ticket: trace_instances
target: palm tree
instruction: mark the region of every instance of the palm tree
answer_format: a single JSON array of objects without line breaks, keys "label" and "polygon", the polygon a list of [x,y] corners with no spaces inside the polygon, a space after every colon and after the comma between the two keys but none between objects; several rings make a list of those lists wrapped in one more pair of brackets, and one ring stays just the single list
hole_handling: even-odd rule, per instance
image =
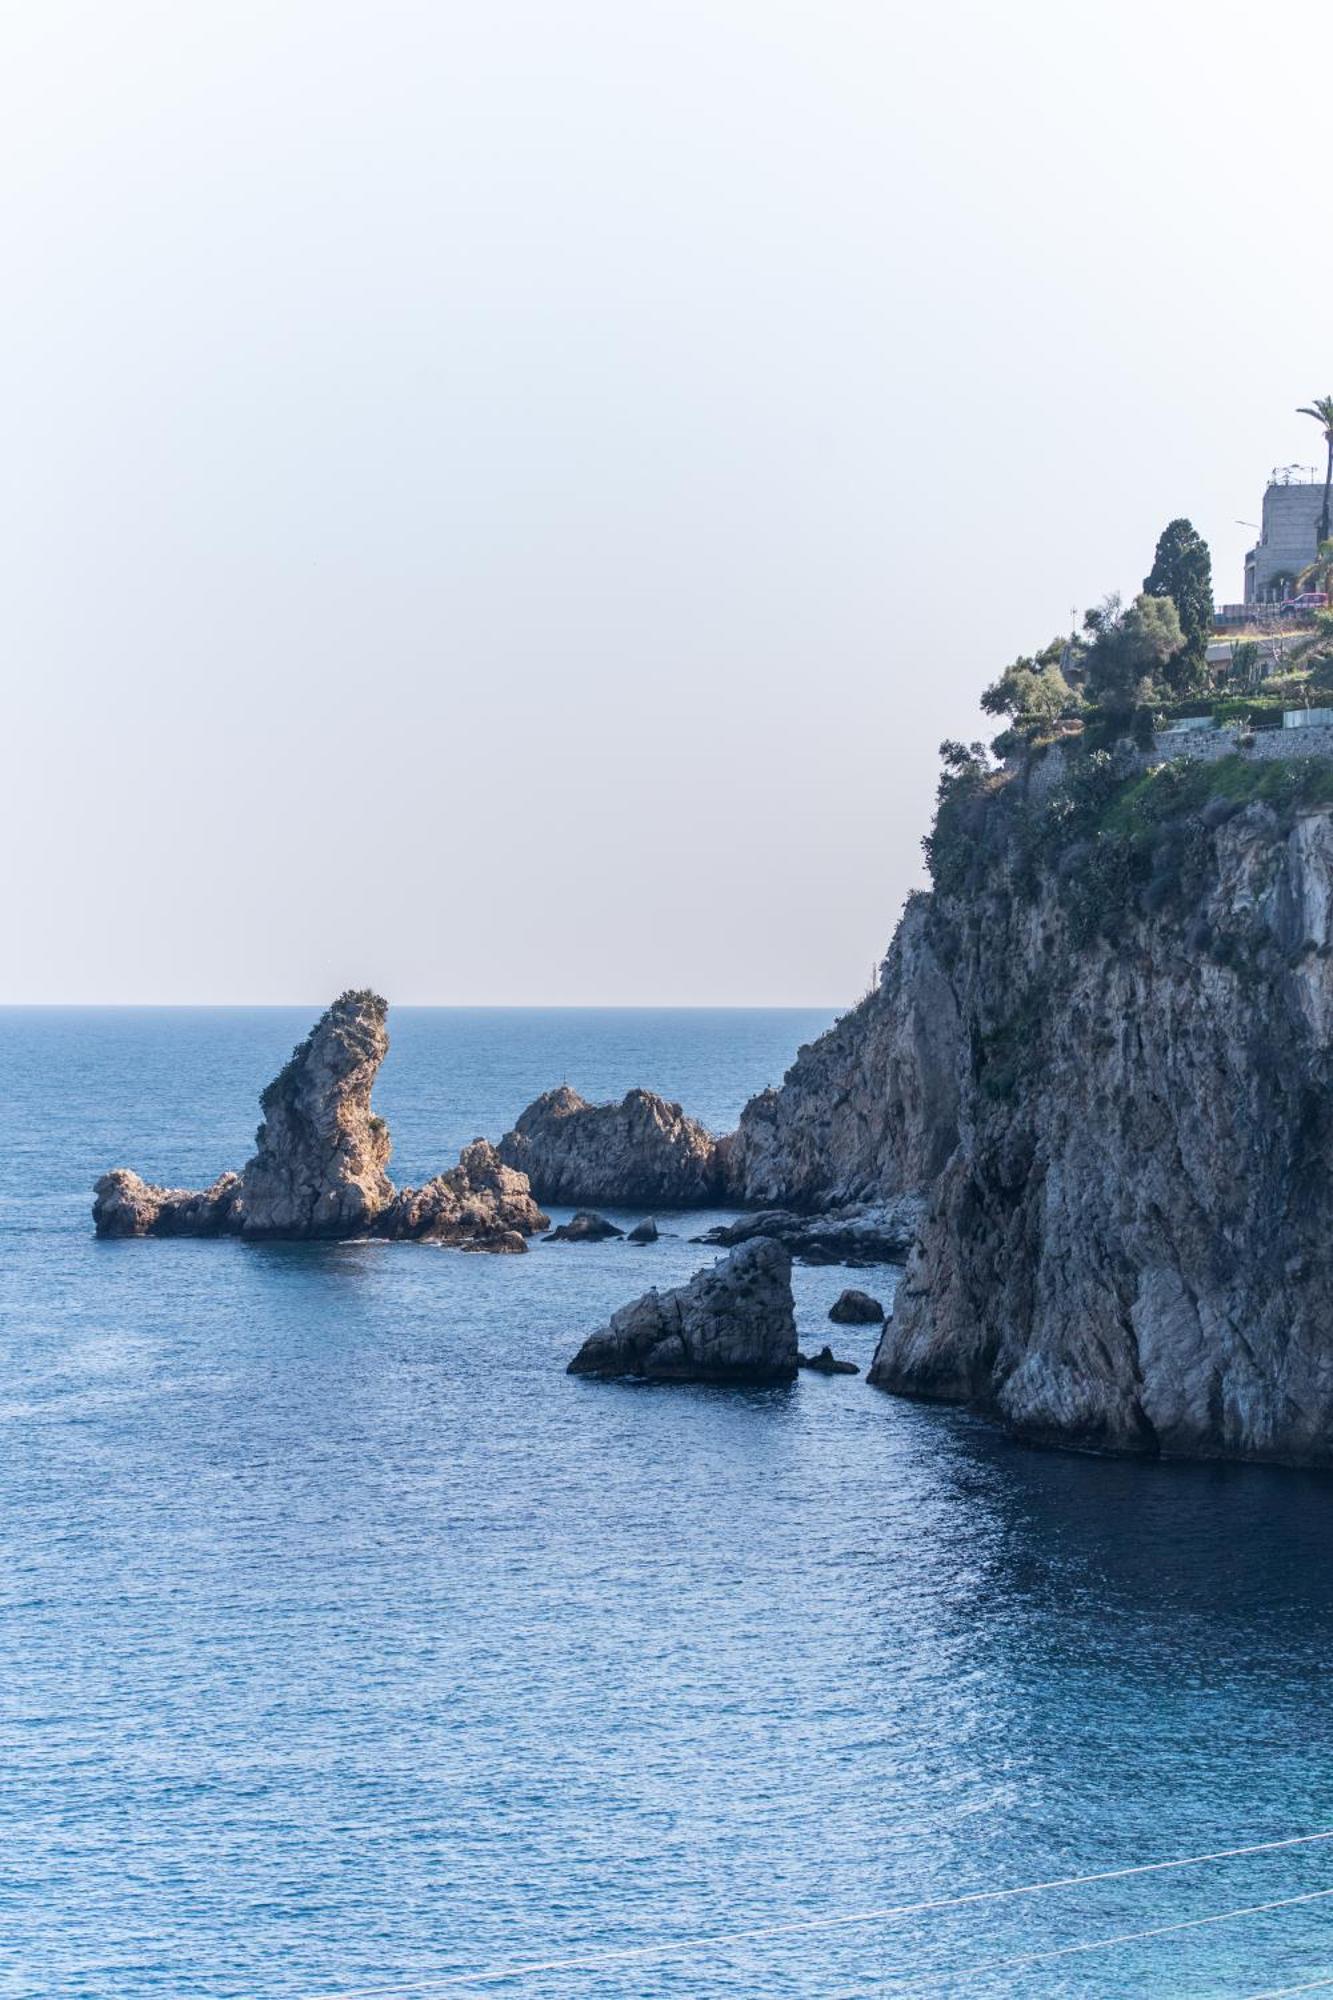
[{"label": "palm tree", "polygon": [[1320,521],[1319,540],[1321,544],[1330,538],[1330,490],[1333,486],[1333,395],[1315,399],[1310,406],[1301,406],[1297,413],[1309,416],[1319,423],[1323,429],[1327,450],[1327,462]]},{"label": "palm tree", "polygon": [[1333,540],[1323,539],[1316,558],[1299,573],[1296,582],[1300,591],[1321,591],[1328,593],[1333,590]]}]

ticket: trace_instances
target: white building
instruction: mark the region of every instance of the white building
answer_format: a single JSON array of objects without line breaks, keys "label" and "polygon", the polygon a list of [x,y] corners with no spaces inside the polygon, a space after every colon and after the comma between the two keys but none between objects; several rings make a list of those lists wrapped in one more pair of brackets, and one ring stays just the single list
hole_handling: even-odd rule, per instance
[{"label": "white building", "polygon": [[1324,480],[1297,477],[1310,469],[1303,467],[1277,468],[1263,496],[1261,540],[1245,556],[1245,603],[1250,604],[1281,596],[1292,579],[1317,556]]}]

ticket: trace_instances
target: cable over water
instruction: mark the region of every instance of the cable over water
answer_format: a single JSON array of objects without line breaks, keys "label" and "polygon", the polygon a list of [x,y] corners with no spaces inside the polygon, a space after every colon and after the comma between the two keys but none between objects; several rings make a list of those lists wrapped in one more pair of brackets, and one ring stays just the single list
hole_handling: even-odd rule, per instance
[{"label": "cable over water", "polygon": [[[873,1909],[657,1942],[565,1958],[525,1961],[387,1985],[339,1989],[306,1996],[306,2000],[425,2000],[437,1993],[465,1987],[492,1986],[545,1974],[597,1970],[675,1955],[877,1923],[1062,1890],[1154,1875],[1236,1859],[1315,1845],[1333,1840],[1333,1828],[1312,1833],[1161,1861],[1044,1880],[1033,1883],[978,1890]],[[1290,1902],[1309,1901],[1331,1891],[1283,1900]],[[1221,1922],[1237,1911],[1206,1920]]]}]

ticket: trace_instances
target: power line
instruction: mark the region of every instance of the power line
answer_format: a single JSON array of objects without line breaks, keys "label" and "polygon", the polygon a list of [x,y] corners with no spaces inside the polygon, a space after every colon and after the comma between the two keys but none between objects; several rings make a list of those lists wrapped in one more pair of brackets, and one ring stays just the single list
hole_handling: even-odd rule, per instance
[{"label": "power line", "polygon": [[[1170,1923],[1041,1951],[986,1959],[957,1969],[915,1974],[878,1973],[874,1990],[882,1990],[883,1982],[949,1984],[980,1974],[1038,1964],[1126,1944],[1156,1939],[1167,1935],[1333,1898],[1333,1887]],[[861,2000],[871,1990],[863,1984],[831,1996],[831,2000]],[[1251,1996],[1251,2000],[1274,2000],[1274,1995]],[[1315,1982],[1316,1986],[1333,1985],[1332,1978]],[[1293,1988],[1283,1992],[1299,1992],[1313,1989]]]},{"label": "power line", "polygon": [[623,1964],[696,1951],[874,1923],[1039,1894],[1071,1887],[1089,1886],[1333,1841],[1333,1828],[1303,1836],[1294,1836],[1186,1857],[996,1889],[979,1890],[865,1911],[754,1927],[733,1932],[683,1938],[560,1959],[521,1962],[373,1987],[345,1988],[306,1996],[306,2000],[409,2000],[457,1988],[499,1984],[540,1974],[597,1970]]}]

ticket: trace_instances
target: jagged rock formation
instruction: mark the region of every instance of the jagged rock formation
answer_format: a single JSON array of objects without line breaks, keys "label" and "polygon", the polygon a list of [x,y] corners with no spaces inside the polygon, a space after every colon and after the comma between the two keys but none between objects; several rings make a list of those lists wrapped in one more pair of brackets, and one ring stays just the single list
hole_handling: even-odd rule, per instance
[{"label": "jagged rock formation", "polygon": [[464,1151],[458,1166],[416,1190],[396,1191],[386,1171],[390,1150],[389,1128],[371,1109],[372,1086],[388,1047],[386,1002],[369,991],[346,992],[324,1014],[260,1098],[264,1119],[256,1134],[256,1151],[240,1174],[226,1173],[206,1191],[153,1187],[127,1168],[115,1170],[96,1182],[93,1214],[97,1235],[111,1236],[230,1234],[279,1239],[338,1238],[367,1234],[423,1238],[473,1249],[522,1250],[525,1237],[548,1225],[523,1175],[502,1164],[493,1147],[480,1140]]},{"label": "jagged rock formation", "polygon": [[701,1243],[731,1247],[764,1235],[782,1242],[794,1256],[809,1264],[845,1264],[860,1268],[880,1263],[903,1264],[915,1242],[925,1200],[914,1191],[893,1201],[855,1204],[813,1215],[782,1210],[764,1210],[712,1228],[696,1239]]},{"label": "jagged rock formation", "polygon": [[742,1247],[721,1263],[699,1273],[685,1286],[660,1293],[655,1289],[615,1313],[607,1326],[587,1338],[567,1372],[604,1377],[632,1376],[660,1380],[760,1384],[784,1383],[796,1377],[797,1353],[790,1257],[781,1244],[759,1239]]},{"label": "jagged rock formation", "polygon": [[549,1217],[537,1206],[526,1177],[503,1164],[494,1146],[479,1138],[462,1151],[458,1165],[417,1188],[399,1191],[374,1224],[374,1234],[395,1238],[413,1238],[466,1249],[512,1253],[526,1250],[525,1238],[549,1227]]},{"label": "jagged rock formation", "polygon": [[935,952],[928,898],[911,898],[883,967],[879,985],[822,1037],[802,1048],[779,1089],[762,1092],[744,1108],[737,1132],[723,1143],[729,1194],[738,1201],[809,1212],[925,1187],[942,1168],[955,1143],[958,1109],[956,1005],[951,983]]},{"label": "jagged rock formation", "polygon": [[372,1086],[388,1049],[387,1002],[369,991],[347,992],[329,1008],[260,1097],[264,1118],[256,1133],[256,1152],[243,1170],[232,1223],[243,1235],[288,1238],[347,1236],[366,1232],[390,1203],[394,1191],[386,1170],[391,1145],[387,1125],[371,1109]]},{"label": "jagged rock formation", "polygon": [[828,1317],[832,1323],[844,1325],[882,1324],[885,1318],[884,1308],[880,1301],[863,1291],[853,1288],[848,1288],[842,1292],[829,1311]]},{"label": "jagged rock formation", "polygon": [[216,1235],[228,1231],[234,1203],[241,1188],[241,1176],[226,1172],[207,1191],[172,1189],[147,1183],[130,1169],[115,1169],[99,1178],[94,1187],[96,1233],[107,1237]]},{"label": "jagged rock formation", "polygon": [[716,1138],[675,1104],[647,1090],[631,1090],[619,1104],[590,1105],[566,1084],[543,1094],[523,1111],[513,1129],[500,1140],[499,1155],[509,1165],[527,1174],[537,1199],[551,1204],[589,1206],[601,1203],[642,1208],[687,1208],[717,1201],[725,1176]]},{"label": "jagged rock formation", "polygon": [[642,1246],[656,1243],[659,1239],[659,1233],[655,1220],[648,1218],[638,1224],[627,1233],[626,1242],[632,1245]]}]

